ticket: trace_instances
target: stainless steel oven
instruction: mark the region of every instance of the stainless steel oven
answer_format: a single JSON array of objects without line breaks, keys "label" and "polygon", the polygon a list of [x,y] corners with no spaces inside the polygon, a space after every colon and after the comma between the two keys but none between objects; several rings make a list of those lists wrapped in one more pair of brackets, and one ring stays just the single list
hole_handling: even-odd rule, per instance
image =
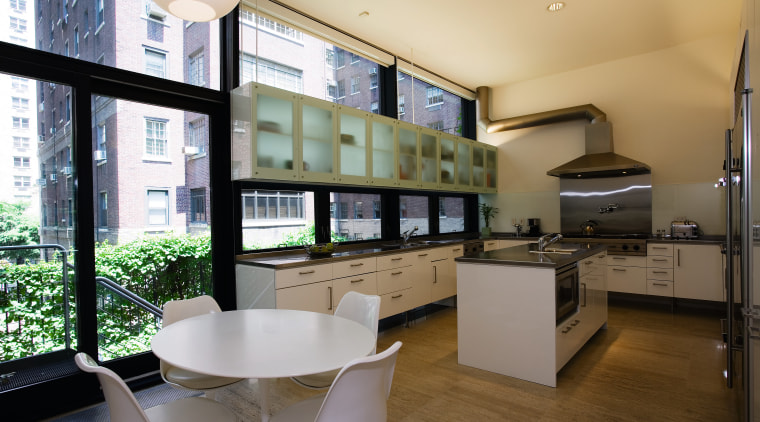
[{"label": "stainless steel oven", "polygon": [[556,289],[555,293],[556,303],[556,323],[558,324],[569,316],[575,313],[579,305],[579,275],[577,263],[573,263],[556,269],[555,280]]}]

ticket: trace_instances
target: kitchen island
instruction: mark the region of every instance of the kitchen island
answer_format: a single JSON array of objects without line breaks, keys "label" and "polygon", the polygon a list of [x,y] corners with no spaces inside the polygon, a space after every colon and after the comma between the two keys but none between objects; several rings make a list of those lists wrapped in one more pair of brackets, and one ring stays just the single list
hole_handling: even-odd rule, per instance
[{"label": "kitchen island", "polygon": [[[537,244],[517,246],[456,258],[458,306],[458,360],[461,364],[554,387],[557,385],[557,373],[600,328],[606,328],[607,315],[606,264],[606,247],[564,243],[561,249],[546,248],[543,252],[537,251]],[[576,267],[578,271],[571,296],[575,301],[559,321],[557,315],[558,308],[567,308],[567,300],[558,300],[559,272]],[[563,291],[560,295],[567,299],[567,290]],[[564,276],[565,287],[569,280]]]}]

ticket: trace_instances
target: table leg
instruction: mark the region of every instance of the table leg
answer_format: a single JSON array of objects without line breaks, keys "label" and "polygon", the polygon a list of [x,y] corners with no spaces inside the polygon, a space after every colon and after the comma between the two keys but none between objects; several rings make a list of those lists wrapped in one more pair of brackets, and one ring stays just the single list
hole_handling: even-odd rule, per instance
[{"label": "table leg", "polygon": [[260,397],[260,404],[261,422],[268,422],[270,417],[270,405],[269,388],[270,380],[267,378],[259,378],[258,381]]}]

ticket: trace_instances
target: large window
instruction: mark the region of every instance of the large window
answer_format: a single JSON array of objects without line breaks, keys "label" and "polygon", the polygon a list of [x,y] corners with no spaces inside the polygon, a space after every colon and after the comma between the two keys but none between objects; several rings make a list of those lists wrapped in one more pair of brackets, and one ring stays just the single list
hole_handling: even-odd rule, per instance
[{"label": "large window", "polygon": [[462,137],[462,98],[443,89],[402,72],[398,72],[398,97],[399,104],[398,119],[418,125],[432,128]]},{"label": "large window", "polygon": [[166,62],[167,56],[165,52],[160,51],[152,49],[146,48],[145,51],[145,73],[149,75],[158,77],[162,78],[166,77]]},{"label": "large window", "polygon": [[153,119],[145,119],[145,125],[146,129],[145,136],[145,154],[148,156],[165,157],[167,154],[167,139],[166,126],[167,122]]},{"label": "large window", "polygon": [[[373,111],[373,102],[377,103],[379,97],[378,88],[382,89],[377,77],[378,64],[359,55],[329,43],[273,18],[262,15],[256,16],[255,11],[241,4],[240,19],[241,25],[240,66],[241,84],[254,81],[367,111]],[[346,66],[346,61],[350,61],[350,66]],[[371,75],[364,78],[359,75]]]},{"label": "large window", "polygon": [[412,232],[417,227],[414,235],[425,235],[430,233],[429,197],[421,195],[399,195],[399,214],[401,219],[399,236],[405,232]]},{"label": "large window", "polygon": [[465,207],[465,201],[463,197],[451,197],[441,196],[438,203],[439,231],[441,233],[463,232],[465,229],[464,211]]},{"label": "large window", "polygon": [[168,190],[162,189],[160,190],[147,190],[147,214],[148,218],[147,222],[149,226],[169,226],[169,206],[168,197],[169,195]]},{"label": "large window", "polygon": [[314,193],[301,191],[246,190],[241,191],[243,246],[244,250],[272,248],[297,245],[314,242]]},{"label": "large window", "polygon": [[196,223],[207,223],[206,214],[206,188],[200,188],[198,189],[191,189],[191,222]]},{"label": "large window", "polygon": [[188,59],[188,75],[187,79],[188,83],[199,86],[205,86],[204,69],[203,65],[204,59],[203,50],[191,55]]},{"label": "large window", "polygon": [[331,192],[330,197],[331,212],[330,219],[331,240],[336,241],[363,240],[378,238],[382,232],[381,209],[381,198],[379,194],[344,192]]}]

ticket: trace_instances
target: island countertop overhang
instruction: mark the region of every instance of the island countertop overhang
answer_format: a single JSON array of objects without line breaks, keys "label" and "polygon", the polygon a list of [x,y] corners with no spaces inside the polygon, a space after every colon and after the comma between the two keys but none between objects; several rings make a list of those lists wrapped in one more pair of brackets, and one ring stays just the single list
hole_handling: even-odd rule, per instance
[{"label": "island countertop overhang", "polygon": [[[537,244],[532,244],[521,245],[463,256],[455,258],[455,262],[460,263],[535,267],[544,268],[558,268],[575,262],[605,250],[607,246],[601,245],[577,244],[568,244],[564,243],[555,248],[549,247],[543,253],[539,253]],[[557,252],[547,252],[553,250]]]}]

